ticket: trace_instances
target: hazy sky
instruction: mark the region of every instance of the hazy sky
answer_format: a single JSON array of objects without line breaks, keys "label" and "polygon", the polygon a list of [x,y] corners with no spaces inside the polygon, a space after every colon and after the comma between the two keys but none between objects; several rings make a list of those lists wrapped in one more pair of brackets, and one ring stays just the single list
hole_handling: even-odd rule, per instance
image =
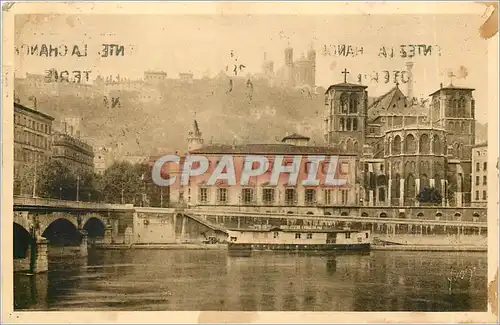
[{"label": "hazy sky", "polygon": [[[41,74],[45,69],[55,68],[61,70],[92,70],[91,79],[100,74],[136,78],[141,78],[144,70],[161,70],[167,72],[169,77],[177,78],[179,72],[193,72],[196,78],[208,73],[214,75],[232,62],[230,55],[231,49],[240,63],[245,64],[247,73],[260,72],[265,51],[268,59],[274,60],[275,70],[284,65],[284,49],[288,45],[294,48],[294,58],[297,59],[312,46],[317,50],[317,84],[324,87],[344,80],[340,72],[345,68],[350,71],[348,81],[357,82],[355,77],[358,73],[367,74],[379,72],[379,83],[371,82],[369,77],[363,80],[371,96],[381,95],[394,85],[383,83],[382,70],[404,70],[406,61],[414,62],[414,95],[426,96],[436,90],[441,82],[448,84],[447,72],[453,70],[456,74],[461,65],[467,70],[467,78],[455,79],[454,85],[476,88],[477,118],[482,122],[486,122],[487,70],[487,42],[479,38],[478,29],[485,18],[469,15],[394,15],[294,16],[272,15],[194,16],[138,15],[95,15],[29,16],[16,16],[16,45],[65,44],[70,50],[75,45],[87,44],[87,57],[44,57],[28,56],[22,53],[16,57],[15,66],[18,77],[28,72]],[[363,53],[353,57],[343,57],[324,54],[323,48],[342,44],[363,47]],[[417,55],[410,59],[400,57],[400,45],[421,44],[433,45],[432,55]],[[97,53],[102,50],[102,43],[125,44],[125,56],[102,58]],[[378,55],[382,45],[389,49],[394,46],[395,58],[383,58]]]}]

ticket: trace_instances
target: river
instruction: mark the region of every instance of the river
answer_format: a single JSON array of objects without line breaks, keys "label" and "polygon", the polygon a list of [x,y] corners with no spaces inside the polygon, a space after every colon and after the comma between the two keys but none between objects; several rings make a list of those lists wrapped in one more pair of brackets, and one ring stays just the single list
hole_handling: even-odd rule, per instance
[{"label": "river", "polygon": [[49,272],[32,276],[24,274],[14,274],[14,298],[15,310],[59,310],[168,311],[195,310],[234,311],[469,311],[487,311],[487,253],[441,252],[417,252],[373,251],[367,254],[329,255],[258,252],[248,256],[230,256],[226,250],[91,250],[88,257],[64,257],[49,253]]}]

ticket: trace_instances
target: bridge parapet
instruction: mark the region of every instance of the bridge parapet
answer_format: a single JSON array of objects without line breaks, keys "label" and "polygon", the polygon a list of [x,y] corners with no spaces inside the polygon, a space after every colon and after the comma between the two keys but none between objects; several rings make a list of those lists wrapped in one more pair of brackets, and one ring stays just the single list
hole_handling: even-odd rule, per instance
[{"label": "bridge parapet", "polygon": [[14,196],[14,202],[13,202],[15,210],[21,208],[21,209],[33,207],[34,208],[63,208],[67,209],[90,210],[98,211],[107,210],[123,210],[130,211],[134,210],[133,204],[121,204],[99,203],[93,202],[71,201],[47,198],[38,198],[18,196]]}]

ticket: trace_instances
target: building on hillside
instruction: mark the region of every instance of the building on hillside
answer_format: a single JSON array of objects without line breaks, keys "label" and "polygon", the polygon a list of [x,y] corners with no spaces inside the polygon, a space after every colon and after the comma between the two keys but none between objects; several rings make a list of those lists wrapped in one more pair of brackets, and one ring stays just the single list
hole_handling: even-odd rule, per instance
[{"label": "building on hillside", "polygon": [[[348,83],[345,77],[344,82],[330,86],[325,95],[324,136],[328,145],[337,145],[348,151],[356,151],[360,160],[362,180],[362,192],[360,196],[366,205],[388,205],[411,206],[418,205],[417,196],[424,188],[436,188],[443,196],[442,205],[461,206],[470,205],[471,177],[471,157],[475,139],[475,103],[472,93],[474,89],[453,86],[441,87],[430,95],[430,102],[422,104],[415,103],[402,93],[398,84],[387,93],[368,105],[368,92],[366,86]],[[411,93],[411,81],[407,92]]]},{"label": "building on hillside", "polygon": [[83,173],[94,173],[94,152],[92,146],[68,132],[68,127],[58,132],[55,132],[52,137],[52,158],[61,162],[76,174]]},{"label": "building on hillside", "polygon": [[311,47],[305,55],[304,52],[298,60],[294,60],[294,51],[292,47],[287,47],[284,52],[284,66],[275,72],[274,69],[274,62],[267,59],[267,54],[264,52],[264,60],[261,69],[260,77],[266,79],[272,83],[270,84],[280,84],[284,86],[301,88],[305,87],[314,89],[316,85],[316,51]]},{"label": "building on hillside", "polygon": [[100,147],[94,147],[94,172],[99,175],[103,175],[106,169],[112,164],[113,158],[111,153],[109,149],[103,146],[98,146]]},{"label": "building on hillside", "polygon": [[472,203],[475,205],[485,206],[487,202],[488,196],[487,173],[488,161],[488,150],[487,143],[482,143],[475,146],[472,150]]},{"label": "building on hillside", "polygon": [[29,108],[18,103],[14,103],[14,194],[21,194],[30,190],[26,189],[21,189],[21,179],[27,168],[36,164],[41,164],[49,160],[51,156],[51,145],[52,123],[54,118],[39,111]]}]

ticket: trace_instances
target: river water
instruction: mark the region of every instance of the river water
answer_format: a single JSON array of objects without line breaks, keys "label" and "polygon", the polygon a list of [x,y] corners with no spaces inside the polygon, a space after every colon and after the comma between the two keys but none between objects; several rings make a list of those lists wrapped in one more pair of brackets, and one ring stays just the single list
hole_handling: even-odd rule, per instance
[{"label": "river water", "polygon": [[65,257],[49,254],[49,272],[32,276],[24,274],[14,274],[15,310],[102,310],[125,311],[153,310],[158,311],[203,310],[226,311],[455,311],[487,311],[487,272],[486,253],[413,252],[373,251],[367,254],[329,255],[258,252],[248,256],[232,256],[225,250],[101,250],[89,252],[89,257]]}]

